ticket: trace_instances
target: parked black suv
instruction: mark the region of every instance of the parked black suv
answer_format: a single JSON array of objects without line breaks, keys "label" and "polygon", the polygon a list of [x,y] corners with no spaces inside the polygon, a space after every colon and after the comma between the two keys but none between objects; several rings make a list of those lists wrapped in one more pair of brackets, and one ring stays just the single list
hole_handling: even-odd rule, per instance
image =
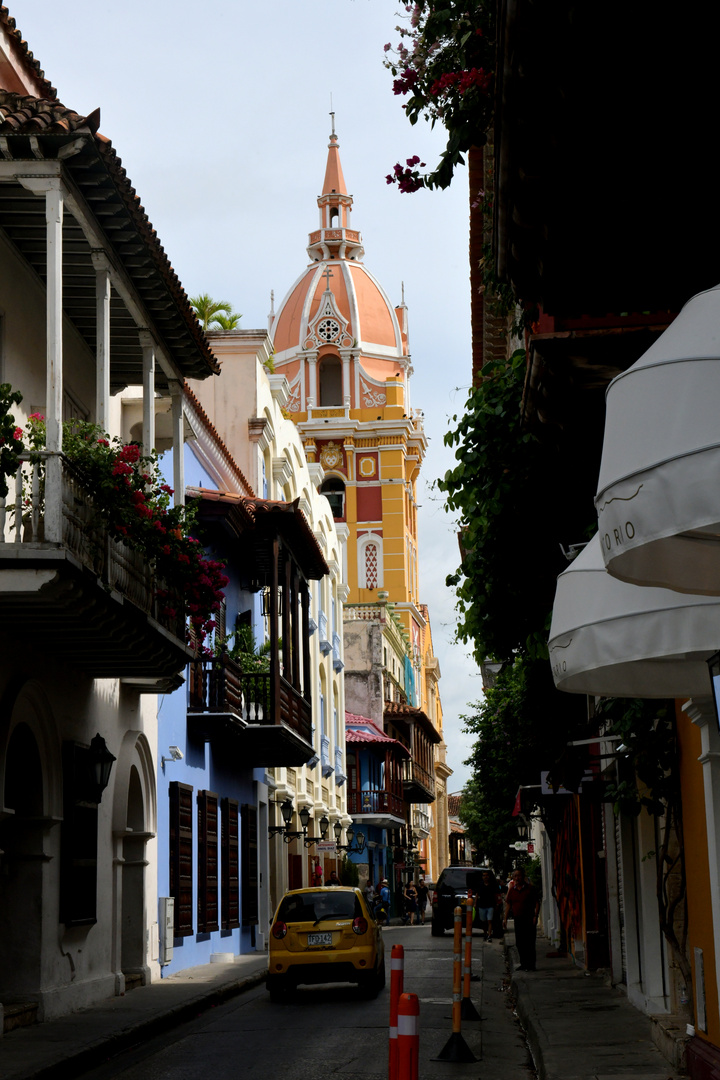
[{"label": "parked black suv", "polygon": [[[475,894],[482,881],[482,868],[467,866],[448,866],[441,873],[432,896],[432,917],[431,932],[433,936],[441,936],[446,929],[452,929],[454,924],[454,910],[456,906],[461,906],[470,888]],[[479,925],[476,915],[475,926]]]}]

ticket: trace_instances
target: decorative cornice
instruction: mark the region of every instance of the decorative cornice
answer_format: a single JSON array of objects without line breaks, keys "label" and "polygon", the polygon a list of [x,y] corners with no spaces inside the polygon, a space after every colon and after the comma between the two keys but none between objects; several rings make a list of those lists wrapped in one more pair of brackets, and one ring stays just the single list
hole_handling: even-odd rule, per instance
[{"label": "decorative cornice", "polygon": [[267,418],[263,417],[251,417],[248,421],[248,432],[250,441],[257,444],[262,453],[268,448],[272,439],[272,428]]},{"label": "decorative cornice", "polygon": [[272,457],[272,473],[274,481],[284,487],[291,480],[293,473],[292,465],[285,456]]},{"label": "decorative cornice", "polygon": [[272,397],[281,408],[287,408],[290,397],[290,392],[288,380],[284,375],[278,374],[271,374],[268,377]]},{"label": "decorative cornice", "polygon": [[308,462],[308,472],[312,483],[316,488],[320,487],[324,479],[325,473],[322,465],[318,462]]}]

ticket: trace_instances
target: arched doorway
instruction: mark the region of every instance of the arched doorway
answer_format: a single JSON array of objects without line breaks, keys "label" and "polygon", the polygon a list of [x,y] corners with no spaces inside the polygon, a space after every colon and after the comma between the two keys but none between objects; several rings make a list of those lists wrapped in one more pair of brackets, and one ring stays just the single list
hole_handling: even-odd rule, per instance
[{"label": "arched doorway", "polygon": [[144,802],[140,779],[136,765],[131,765],[128,788],[127,827],[123,843],[121,963],[127,989],[145,982],[146,970],[145,925],[145,892],[146,840]]},{"label": "arched doorway", "polygon": [[39,993],[41,978],[43,869],[46,858],[43,852],[44,820],[42,763],[37,743],[29,726],[23,722],[16,724],[9,739],[4,765],[4,806],[0,806],[0,924],[5,930],[0,936],[0,999],[6,1003],[24,1001]]},{"label": "arched doorway", "polygon": [[147,908],[148,883],[147,879],[148,865],[147,844],[155,835],[157,817],[156,778],[153,757],[147,737],[143,732],[126,731],[118,756],[113,803],[113,835],[115,847],[113,899],[113,968],[116,978],[116,994],[147,983],[160,972],[154,967],[157,961],[152,940],[152,924],[156,923],[154,912],[149,916]]}]

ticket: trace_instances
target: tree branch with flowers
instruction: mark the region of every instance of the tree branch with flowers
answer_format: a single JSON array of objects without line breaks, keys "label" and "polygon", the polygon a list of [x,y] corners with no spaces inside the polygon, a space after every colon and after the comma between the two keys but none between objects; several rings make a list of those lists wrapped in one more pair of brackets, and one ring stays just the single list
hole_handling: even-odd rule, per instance
[{"label": "tree branch with flowers", "polygon": [[487,131],[492,119],[492,87],[495,56],[493,5],[486,0],[470,3],[465,0],[419,0],[405,6],[404,22],[396,27],[401,39],[396,45],[385,44],[385,66],[393,73],[393,94],[408,98],[402,107],[413,126],[421,116],[433,126],[439,121],[448,131],[447,144],[438,164],[430,173],[421,174],[416,166],[426,167],[416,155],[407,160],[405,167],[398,162],[386,179],[388,184],[397,184],[402,193],[414,192],[420,188],[444,188],[449,185],[457,165],[464,163],[463,154],[473,146],[484,146]]}]

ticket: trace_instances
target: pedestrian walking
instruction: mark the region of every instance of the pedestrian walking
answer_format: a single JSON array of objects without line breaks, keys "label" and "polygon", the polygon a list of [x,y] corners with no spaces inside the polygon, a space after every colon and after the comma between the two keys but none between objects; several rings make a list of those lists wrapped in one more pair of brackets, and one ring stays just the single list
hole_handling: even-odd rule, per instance
[{"label": "pedestrian walking", "polygon": [[418,894],[414,882],[410,880],[404,892],[405,910],[406,919],[412,927],[415,923],[415,921],[418,911]]},{"label": "pedestrian walking", "polygon": [[376,916],[379,922],[389,926],[390,924],[390,893],[388,879],[381,879],[380,886],[378,904],[376,908]]},{"label": "pedestrian walking", "polygon": [[323,881],[323,870],[321,865],[319,856],[315,855],[314,858],[314,863],[312,873],[312,884],[315,888],[321,886]]},{"label": "pedestrian walking", "polygon": [[498,903],[499,895],[499,888],[492,872],[488,869],[482,871],[481,879],[474,897],[474,902],[476,913],[476,918],[480,925],[485,931],[485,940],[491,943],[493,939],[493,920]]},{"label": "pedestrian walking", "polygon": [[329,877],[326,882],[326,886],[340,886],[341,882],[335,870],[332,870]]},{"label": "pedestrian walking", "polygon": [[504,940],[503,933],[503,916],[504,906],[507,889],[507,883],[504,873],[500,872],[496,878],[498,886],[498,898],[493,920],[493,934],[495,938],[502,942]]},{"label": "pedestrian walking", "polygon": [[369,908],[372,910],[376,899],[376,892],[371,878],[367,883],[363,891]]},{"label": "pedestrian walking", "polygon": [[526,881],[524,869],[518,868],[514,872],[506,894],[503,924],[503,929],[507,928],[508,917],[512,915],[514,921],[515,939],[520,961],[519,968],[525,971],[536,971],[536,939],[537,923],[540,906],[540,897],[535,887]]},{"label": "pedestrian walking", "polygon": [[418,910],[421,922],[424,926],[425,923],[426,913],[429,891],[428,887],[423,877],[421,877],[417,886],[418,902]]}]

